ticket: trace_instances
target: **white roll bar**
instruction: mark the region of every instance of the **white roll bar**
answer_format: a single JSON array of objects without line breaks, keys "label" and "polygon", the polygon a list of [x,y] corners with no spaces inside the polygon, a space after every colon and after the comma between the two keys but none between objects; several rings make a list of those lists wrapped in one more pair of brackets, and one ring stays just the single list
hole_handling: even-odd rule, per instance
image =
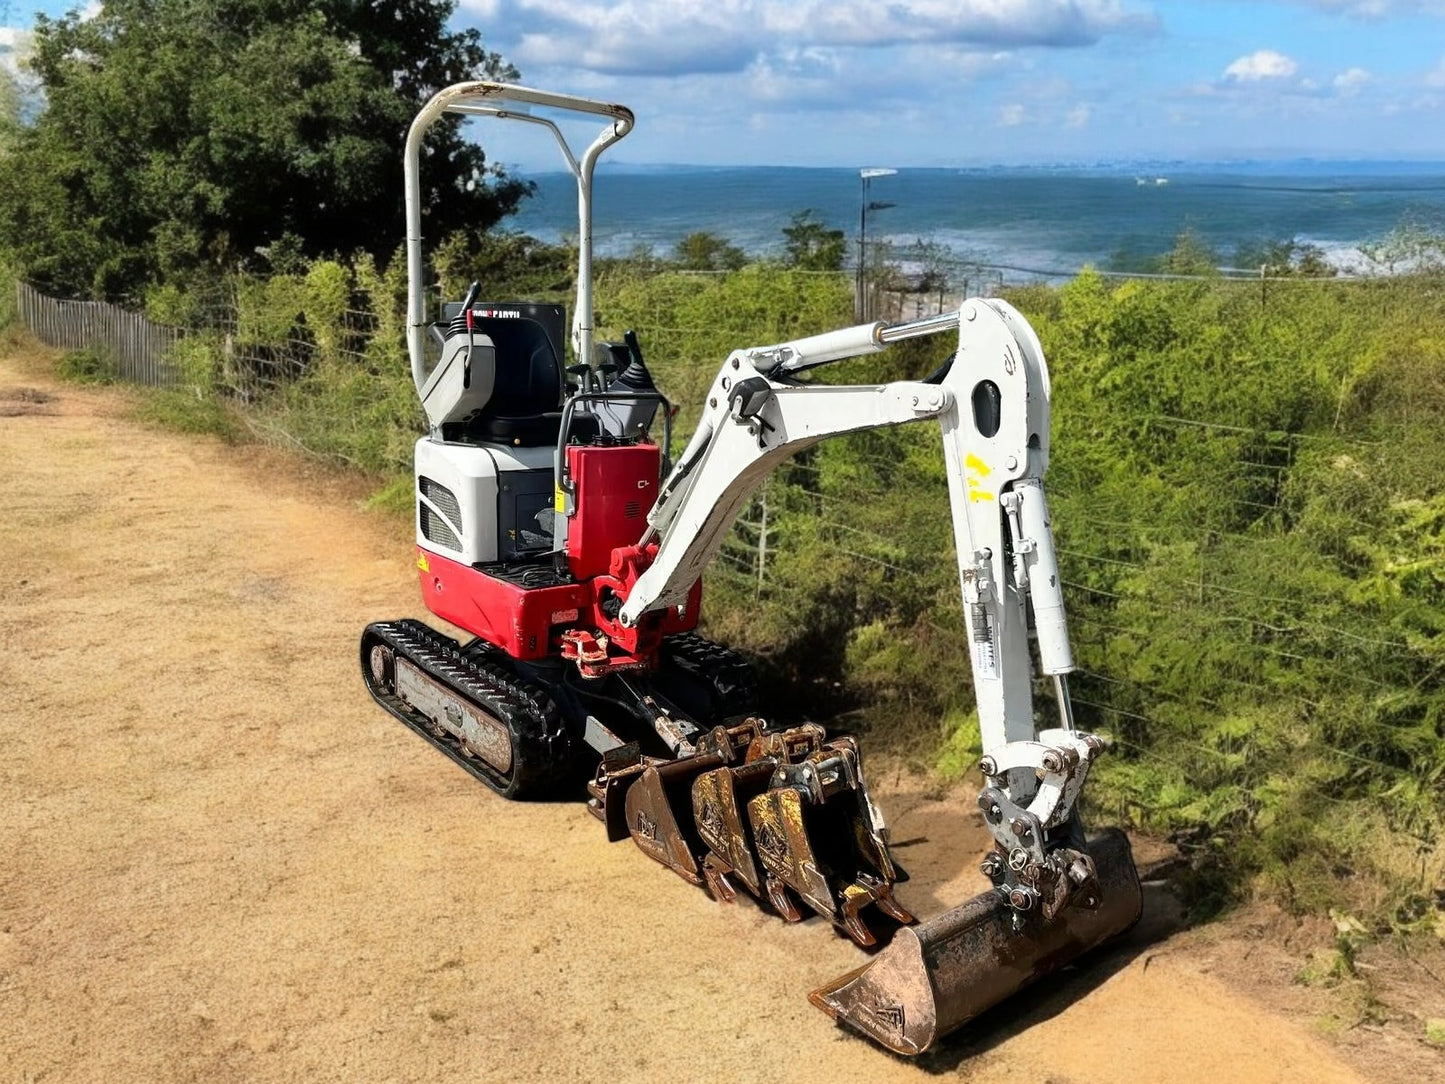
[{"label": "white roll bar", "polygon": [[[491,81],[474,81],[449,86],[432,97],[413,120],[408,133],[404,157],[408,299],[407,339],[413,379],[420,394],[425,381],[425,286],[422,248],[419,155],[425,133],[445,112],[537,123],[551,131],[578,186],[579,247],[577,300],[573,318],[572,343],[578,362],[590,362],[593,333],[591,187],[596,160],[604,149],[626,136],[634,124],[633,112],[621,105]],[[554,121],[529,114],[531,105],[612,118],[578,159]],[[507,109],[506,103],[517,103],[517,108]]]}]

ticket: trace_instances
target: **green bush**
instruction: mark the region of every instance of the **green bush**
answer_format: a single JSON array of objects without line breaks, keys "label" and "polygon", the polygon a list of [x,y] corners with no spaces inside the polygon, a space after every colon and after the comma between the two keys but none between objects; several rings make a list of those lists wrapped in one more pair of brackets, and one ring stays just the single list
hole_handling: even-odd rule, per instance
[{"label": "green bush", "polygon": [[62,354],[57,364],[56,374],[62,379],[84,384],[111,384],[119,379],[119,366],[114,359],[102,350],[82,349],[68,351]]},{"label": "green bush", "polygon": [[138,401],[135,413],[140,420],[157,427],[184,434],[217,436],[228,442],[240,442],[248,436],[246,424],[227,403],[197,388],[155,388]]},{"label": "green bush", "polygon": [[19,278],[17,269],[3,252],[0,252],[0,332],[7,329],[17,320],[17,299],[16,294]]},{"label": "green bush", "polygon": [[[1427,276],[1362,282],[1301,278],[1260,287],[1222,280],[1112,283],[1088,272],[1062,288],[1029,287],[1012,295],[1039,332],[1051,365],[1054,426],[1048,486],[1079,670],[1071,679],[1079,724],[1115,738],[1087,793],[1093,818],[1174,835],[1193,858],[1187,881],[1198,911],[1259,889],[1302,911],[1338,910],[1401,929],[1430,921],[1445,873],[1445,487],[1445,282]],[[928,424],[828,440],[783,465],[752,497],[706,578],[706,631],[760,659],[771,713],[837,719],[945,777],[970,774],[980,754],[938,431]],[[234,287],[242,308],[236,332],[191,335],[173,353],[191,390],[154,398],[158,421],[209,433],[234,426],[392,479],[373,502],[386,510],[409,510],[411,446],[423,427],[404,345],[405,271],[397,259],[384,272],[364,258],[349,267],[327,262]],[[680,406],[678,443],[686,439],[713,376],[731,351],[829,330],[852,322],[849,278],[760,264],[710,275],[609,260],[596,278],[599,337],[636,329],[659,386]],[[926,375],[953,347],[937,337],[819,370],[815,380],[868,383]],[[258,383],[239,371],[244,347],[302,339],[305,364]],[[558,274],[558,252],[503,238],[497,251],[517,256],[518,292]],[[454,245],[449,292],[477,272]],[[105,373],[103,359],[92,357],[72,369]],[[1041,687],[1041,719],[1055,709]],[[497,296],[519,294],[496,276]]]}]

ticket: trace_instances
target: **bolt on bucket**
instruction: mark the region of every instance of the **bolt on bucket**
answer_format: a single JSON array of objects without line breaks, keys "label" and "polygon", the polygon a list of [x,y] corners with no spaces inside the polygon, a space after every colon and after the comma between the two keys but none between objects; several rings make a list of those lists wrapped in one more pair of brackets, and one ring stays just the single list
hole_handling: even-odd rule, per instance
[{"label": "bolt on bucket", "polygon": [[1047,922],[1036,913],[1017,924],[1016,913],[997,889],[983,893],[919,926],[899,929],[888,947],[865,966],[811,993],[810,1000],[838,1021],[901,1055],[918,1055],[929,1049],[937,1040],[1029,984],[1130,928],[1141,915],[1142,893],[1126,835],[1111,828],[1091,839],[1084,848],[1096,865],[1101,898],[1096,908],[1069,906]]}]

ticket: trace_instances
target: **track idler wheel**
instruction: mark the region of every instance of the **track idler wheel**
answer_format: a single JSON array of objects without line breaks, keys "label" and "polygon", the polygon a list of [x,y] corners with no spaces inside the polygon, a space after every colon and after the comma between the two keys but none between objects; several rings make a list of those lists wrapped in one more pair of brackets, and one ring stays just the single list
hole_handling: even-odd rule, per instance
[{"label": "track idler wheel", "polygon": [[811,1001],[840,1022],[900,1054],[917,1055],[932,1047],[937,1040],[1034,981],[1130,928],[1141,914],[1142,893],[1126,836],[1119,830],[1102,831],[1084,847],[1097,875],[1098,897],[1093,908],[1073,902],[1048,919],[1038,909],[1023,915],[1011,906],[1001,890],[990,890],[923,924],[898,931],[890,944],[869,963],[810,994]]}]

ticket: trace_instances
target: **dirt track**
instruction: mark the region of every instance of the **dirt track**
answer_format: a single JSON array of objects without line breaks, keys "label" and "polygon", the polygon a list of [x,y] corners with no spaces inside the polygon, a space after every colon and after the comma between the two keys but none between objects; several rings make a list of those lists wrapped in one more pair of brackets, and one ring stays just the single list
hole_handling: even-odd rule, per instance
[{"label": "dirt track", "polygon": [[[1365,1079],[1307,1025],[1225,985],[1195,933],[1127,945],[990,1020],[921,1067],[888,1056],[838,1030],[805,1000],[807,991],[862,959],[820,919],[789,927],[749,906],[719,906],[625,844],[611,845],[579,805],[509,805],[457,771],[370,703],[357,674],[355,638],[366,621],[419,612],[408,544],[394,526],[360,512],[342,483],[252,451],[155,433],[126,420],[120,395],[58,386],[0,359],[0,1014],[0,1080],[922,1080],[931,1075],[993,1081],[1348,1081]],[[899,896],[925,917],[975,891],[979,831],[966,794],[934,802],[885,779],[881,794],[899,840],[927,837],[904,855],[915,876]]]}]

